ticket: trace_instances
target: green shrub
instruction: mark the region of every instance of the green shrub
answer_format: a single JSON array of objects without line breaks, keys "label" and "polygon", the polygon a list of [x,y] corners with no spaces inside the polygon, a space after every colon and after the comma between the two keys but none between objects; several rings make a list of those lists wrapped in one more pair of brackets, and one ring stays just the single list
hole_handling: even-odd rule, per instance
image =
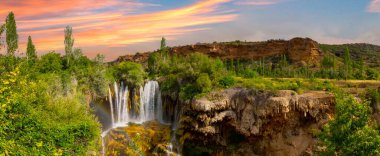
[{"label": "green shrub", "polygon": [[199,94],[200,92],[198,87],[192,84],[186,84],[185,86],[181,88],[180,94],[180,98],[184,100],[188,100],[192,99],[195,95]]},{"label": "green shrub", "polygon": [[200,91],[200,92],[204,93],[208,93],[207,92],[211,91],[212,83],[208,75],[209,74],[204,73],[200,74],[200,75],[196,81],[197,88],[198,86]]},{"label": "green shrub", "polygon": [[247,70],[244,70],[242,74],[244,78],[254,78],[258,77],[259,74],[255,71],[254,70],[250,70],[246,69]]},{"label": "green shrub", "polygon": [[235,83],[235,81],[233,77],[231,76],[227,76],[223,77],[223,78],[219,80],[219,84],[224,87],[227,88],[233,86]]},{"label": "green shrub", "polygon": [[133,86],[137,86],[142,84],[146,75],[144,69],[141,64],[136,63],[132,62],[122,62],[115,66],[115,77],[119,78],[119,80],[126,81],[128,85]]},{"label": "green shrub", "polygon": [[62,70],[63,66],[62,65],[62,61],[60,55],[60,54],[54,52],[50,52],[42,56],[40,60],[37,65],[40,72],[43,73],[58,73]]},{"label": "green shrub", "polygon": [[327,155],[380,155],[380,140],[379,131],[369,125],[370,119],[371,110],[367,103],[358,103],[354,98],[354,97],[339,93],[340,94],[336,94],[336,99],[337,101],[335,118],[328,123],[328,124],[324,126],[322,132],[319,137],[323,143],[327,148],[322,154]]}]

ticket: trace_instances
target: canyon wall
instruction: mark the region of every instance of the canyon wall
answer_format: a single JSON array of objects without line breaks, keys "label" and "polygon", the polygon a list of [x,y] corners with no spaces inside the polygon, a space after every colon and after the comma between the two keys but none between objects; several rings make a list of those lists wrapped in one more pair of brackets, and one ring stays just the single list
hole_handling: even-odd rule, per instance
[{"label": "canyon wall", "polygon": [[[322,150],[316,144],[316,140],[313,133],[329,120],[335,111],[335,99],[333,95],[323,91],[317,91],[309,92],[298,95],[296,92],[287,90],[279,91],[259,91],[241,88],[232,88],[212,93],[206,97],[194,100],[189,104],[185,106],[181,120],[181,139],[184,144],[183,152],[187,155],[271,155],[279,156],[284,155],[288,156],[295,155],[312,155],[314,151]],[[194,153],[196,151],[201,153]]]},{"label": "canyon wall", "polygon": [[[198,44],[182,46],[173,47],[169,48],[170,54],[187,55],[192,53],[197,52],[203,53],[211,57],[218,57],[225,60],[228,59],[252,60],[257,60],[263,58],[267,58],[275,56],[283,55],[287,55],[290,60],[294,63],[299,63],[303,61],[305,62],[316,63],[320,58],[321,53],[319,49],[319,44],[311,39],[307,38],[294,38],[288,41],[286,40],[271,40],[263,42],[245,42],[241,41],[229,42],[218,43],[216,42],[208,44]],[[139,53],[132,55],[121,56],[115,61],[132,61],[142,63],[146,62],[149,56],[150,52],[145,53]]]}]

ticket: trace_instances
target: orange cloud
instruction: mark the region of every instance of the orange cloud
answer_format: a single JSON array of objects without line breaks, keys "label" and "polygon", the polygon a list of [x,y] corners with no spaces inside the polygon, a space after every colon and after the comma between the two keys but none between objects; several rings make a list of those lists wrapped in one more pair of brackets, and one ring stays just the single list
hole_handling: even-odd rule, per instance
[{"label": "orange cloud", "polygon": [[368,7],[368,11],[371,12],[380,12],[380,0],[372,0]]},{"label": "orange cloud", "polygon": [[[92,46],[115,47],[120,47],[136,43],[158,40],[163,36],[173,39],[180,35],[208,29],[207,25],[226,22],[236,19],[237,14],[230,10],[228,11],[221,9],[220,5],[233,1],[231,0],[200,0],[193,4],[179,8],[147,13],[138,13],[140,8],[150,6],[156,6],[156,5],[134,1],[111,0],[106,2],[99,0],[78,0],[56,1],[32,0],[16,2],[10,0],[0,1],[0,17],[5,17],[9,10],[15,12],[20,38],[25,38],[31,34],[36,45],[37,49],[42,51],[63,49],[63,42],[64,38],[63,33],[64,27],[68,25],[72,26],[74,31],[75,45],[83,48]],[[25,42],[22,42],[21,48],[25,48]]]}]

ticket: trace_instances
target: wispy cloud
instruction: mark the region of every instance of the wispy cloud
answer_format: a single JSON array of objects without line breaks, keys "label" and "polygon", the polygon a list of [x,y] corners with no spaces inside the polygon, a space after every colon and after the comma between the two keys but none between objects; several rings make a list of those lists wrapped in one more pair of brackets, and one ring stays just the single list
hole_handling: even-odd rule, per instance
[{"label": "wispy cloud", "polygon": [[283,0],[237,0],[239,1],[235,2],[235,4],[240,5],[252,5],[257,6],[272,5],[285,1]]},{"label": "wispy cloud", "polygon": [[380,12],[380,0],[372,0],[368,7],[368,11],[371,12]]},{"label": "wispy cloud", "polygon": [[206,30],[210,24],[222,23],[234,20],[238,15],[233,11],[224,11],[220,6],[233,0],[199,0],[198,2],[178,8],[153,12],[143,13],[140,10],[145,7],[159,7],[158,5],[131,0],[127,1],[123,0],[110,0],[106,2],[99,0],[76,0],[54,1],[38,0],[18,1],[6,0],[0,2],[0,16],[5,18],[7,13],[12,10],[15,13],[22,47],[25,47],[25,43],[27,35],[32,35],[34,41],[38,49],[42,51],[63,49],[63,30],[66,25],[72,26],[74,30],[74,36],[76,39],[76,45],[84,48],[88,46],[119,47],[141,42],[147,42],[157,40],[163,36],[174,38],[181,35],[196,31]]}]

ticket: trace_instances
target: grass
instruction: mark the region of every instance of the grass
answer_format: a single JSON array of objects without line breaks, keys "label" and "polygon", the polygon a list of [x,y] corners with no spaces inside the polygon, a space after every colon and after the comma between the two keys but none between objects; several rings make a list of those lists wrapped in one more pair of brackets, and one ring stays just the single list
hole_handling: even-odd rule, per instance
[{"label": "grass", "polygon": [[316,79],[294,78],[264,78],[260,77],[256,78],[250,78],[234,77],[236,83],[233,87],[240,87],[253,88],[263,90],[293,90],[299,93],[303,93],[304,91],[319,90],[330,91],[336,88],[339,88],[346,92],[353,94],[358,94],[363,93],[366,89],[371,88],[375,88],[380,87],[380,80],[350,80],[344,81],[346,80],[324,79]]}]

